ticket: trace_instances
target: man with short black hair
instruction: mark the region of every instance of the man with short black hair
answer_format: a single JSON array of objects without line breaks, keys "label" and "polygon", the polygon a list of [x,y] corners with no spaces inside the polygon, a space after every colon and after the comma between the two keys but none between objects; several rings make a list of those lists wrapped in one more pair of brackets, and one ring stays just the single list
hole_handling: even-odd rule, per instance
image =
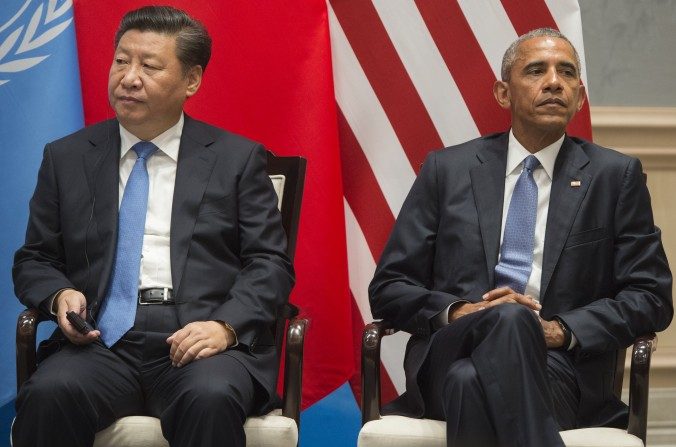
[{"label": "man with short black hair", "polygon": [[655,227],[644,175],[639,160],[565,134],[566,126],[583,104],[586,96],[580,80],[580,58],[568,39],[554,29],[537,29],[521,37],[509,47],[503,60],[502,80],[494,82],[494,95],[500,106],[511,111],[511,131],[488,136],[429,154],[402,208],[369,289],[373,315],[412,334],[404,361],[408,391],[388,407],[390,413],[446,420],[448,447],[563,447],[558,431],[599,424],[627,428],[627,407],[612,394],[616,350],[630,345],[637,336],[665,329],[673,317],[672,278],[661,242],[661,231]]},{"label": "man with short black hair", "polygon": [[[266,152],[262,145],[192,119],[183,113],[184,102],[198,91],[211,51],[211,40],[204,26],[184,12],[171,7],[150,6],[126,13],[116,34],[114,59],[110,69],[108,94],[117,119],[96,124],[47,145],[32,201],[25,245],[16,252],[13,271],[16,294],[26,306],[37,308],[57,321],[59,329],[39,350],[43,360],[16,397],[17,416],[13,428],[13,446],[92,446],[95,434],[123,416],[144,414],[160,418],[163,433],[172,446],[245,446],[243,425],[247,415],[265,413],[274,402],[278,365],[271,329],[277,308],[288,299],[294,280],[274,190],[265,170]],[[94,327],[87,333],[80,333],[66,315],[72,311]]]}]

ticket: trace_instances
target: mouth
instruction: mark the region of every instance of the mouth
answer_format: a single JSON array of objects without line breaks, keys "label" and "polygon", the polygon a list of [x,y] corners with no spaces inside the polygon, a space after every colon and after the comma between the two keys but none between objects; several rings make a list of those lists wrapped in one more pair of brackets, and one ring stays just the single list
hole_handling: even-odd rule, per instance
[{"label": "mouth", "polygon": [[142,101],[134,97],[128,96],[118,96],[118,101],[129,104],[136,103],[141,103]]},{"label": "mouth", "polygon": [[538,106],[557,106],[566,107],[566,102],[559,98],[549,98],[539,103]]}]

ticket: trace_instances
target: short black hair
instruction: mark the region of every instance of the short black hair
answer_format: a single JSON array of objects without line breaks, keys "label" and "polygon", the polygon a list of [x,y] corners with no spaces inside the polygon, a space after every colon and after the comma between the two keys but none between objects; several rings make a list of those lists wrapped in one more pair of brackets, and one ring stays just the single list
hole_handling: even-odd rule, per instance
[{"label": "short black hair", "polygon": [[169,6],[146,6],[126,13],[122,19],[115,35],[115,49],[124,33],[130,30],[149,31],[172,36],[176,36],[176,55],[182,65],[184,73],[194,66],[201,66],[205,70],[211,55],[211,39],[204,25],[199,21],[193,18],[183,11]]}]

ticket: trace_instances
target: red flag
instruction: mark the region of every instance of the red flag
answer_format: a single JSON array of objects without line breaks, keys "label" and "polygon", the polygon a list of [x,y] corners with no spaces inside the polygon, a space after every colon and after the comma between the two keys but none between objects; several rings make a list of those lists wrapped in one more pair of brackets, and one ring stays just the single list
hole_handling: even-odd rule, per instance
[{"label": "red flag", "polygon": [[[295,263],[297,283],[291,298],[311,320],[306,340],[303,391],[303,407],[310,405],[344,383],[353,372],[351,337],[351,313],[347,274],[342,186],[336,124],[337,120],[332,80],[326,5],[323,0],[304,0],[301,7],[291,7],[287,2],[277,1],[259,2],[231,1],[193,2],[185,0],[164,2],[185,10],[205,24],[213,39],[212,59],[207,68],[200,91],[187,102],[187,114],[259,141],[279,155],[302,155],[308,159],[305,189]],[[126,11],[143,6],[146,2],[135,0],[112,2],[96,2],[80,0],[75,2],[75,14],[86,123],[92,123],[114,116],[107,102],[107,75],[113,54],[113,36],[120,19]]]}]

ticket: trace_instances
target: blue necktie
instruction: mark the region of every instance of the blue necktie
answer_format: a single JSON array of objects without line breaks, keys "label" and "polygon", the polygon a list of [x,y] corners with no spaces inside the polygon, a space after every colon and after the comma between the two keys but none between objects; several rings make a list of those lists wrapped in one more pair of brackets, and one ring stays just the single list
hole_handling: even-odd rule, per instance
[{"label": "blue necktie", "polygon": [[111,347],[132,327],[135,319],[141,258],[148,198],[149,182],[146,161],[158,148],[151,142],[141,141],[132,147],[138,157],[127,181],[119,211],[117,244],[110,285],[98,319],[98,327],[101,332],[101,337],[106,346]]},{"label": "blue necktie", "polygon": [[523,161],[523,169],[515,186],[509,207],[505,225],[499,263],[495,268],[496,287],[510,286],[517,293],[524,293],[532,268],[532,262],[538,198],[538,189],[533,176],[533,172],[540,164],[538,159],[534,155],[530,155]]}]

